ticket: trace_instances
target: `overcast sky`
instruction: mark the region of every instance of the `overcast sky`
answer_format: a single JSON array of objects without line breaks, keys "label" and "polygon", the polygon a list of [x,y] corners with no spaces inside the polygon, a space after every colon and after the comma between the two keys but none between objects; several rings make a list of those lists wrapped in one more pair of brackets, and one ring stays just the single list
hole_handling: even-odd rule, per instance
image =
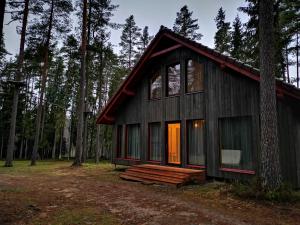
[{"label": "overcast sky", "polygon": [[[199,27],[200,27],[199,32],[203,34],[203,36],[200,42],[212,48],[214,44],[214,36],[216,29],[214,19],[219,8],[222,6],[226,13],[226,20],[232,22],[238,13],[243,22],[248,18],[236,9],[243,4],[245,4],[244,1],[234,0],[112,0],[113,4],[119,5],[119,8],[114,13],[114,17],[112,18],[112,22],[120,23],[124,23],[126,18],[130,15],[134,15],[136,23],[139,27],[149,26],[149,33],[154,36],[158,31],[160,26],[163,25],[172,29],[176,16],[176,12],[178,12],[182,6],[186,4],[191,11],[193,11],[193,18],[198,19]],[[18,51],[19,45],[19,37],[16,33],[16,22],[4,27],[6,49],[11,53],[15,55]],[[116,31],[112,31],[111,42],[115,47],[115,51],[118,52],[119,48],[118,44],[120,41],[121,30]],[[10,18],[6,15],[5,22],[7,23]]]}]

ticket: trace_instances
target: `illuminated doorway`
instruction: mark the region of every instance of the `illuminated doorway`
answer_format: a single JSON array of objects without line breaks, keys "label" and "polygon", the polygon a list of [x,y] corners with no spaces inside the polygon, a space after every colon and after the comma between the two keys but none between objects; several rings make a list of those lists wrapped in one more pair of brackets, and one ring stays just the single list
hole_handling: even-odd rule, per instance
[{"label": "illuminated doorway", "polygon": [[168,124],[167,125],[168,128],[167,133],[168,143],[167,147],[168,157],[168,163],[173,164],[179,164],[181,163],[180,156],[180,123],[170,123]]}]

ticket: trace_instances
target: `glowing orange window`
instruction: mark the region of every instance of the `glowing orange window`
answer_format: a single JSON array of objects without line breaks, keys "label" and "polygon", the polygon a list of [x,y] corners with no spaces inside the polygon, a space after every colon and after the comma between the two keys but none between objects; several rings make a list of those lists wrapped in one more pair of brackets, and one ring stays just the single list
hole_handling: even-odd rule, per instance
[{"label": "glowing orange window", "polygon": [[168,124],[168,136],[167,134],[168,140],[168,163],[176,164],[180,164],[181,163],[180,158],[180,123],[171,123],[173,124]]}]

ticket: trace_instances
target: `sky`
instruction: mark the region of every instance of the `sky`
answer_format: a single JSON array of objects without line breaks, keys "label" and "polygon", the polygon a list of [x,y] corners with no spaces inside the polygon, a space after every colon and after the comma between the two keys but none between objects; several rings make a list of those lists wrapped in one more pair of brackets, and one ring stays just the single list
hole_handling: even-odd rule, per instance
[{"label": "sky", "polygon": [[[198,19],[198,23],[200,28],[199,31],[203,36],[200,42],[203,44],[213,48],[214,44],[214,35],[216,31],[216,26],[214,20],[218,10],[221,6],[225,9],[226,15],[226,19],[228,22],[232,22],[238,13],[242,21],[246,21],[247,17],[244,13],[238,12],[237,8],[245,3],[241,0],[112,0],[113,4],[119,5],[119,8],[114,13],[112,21],[117,23],[124,24],[126,17],[127,19],[130,15],[134,15],[136,23],[139,27],[143,28],[144,26],[148,26],[150,35],[155,35],[158,31],[161,25],[172,28],[176,17],[176,12],[178,12],[182,6],[187,5],[190,11],[193,11],[193,19]],[[20,38],[16,31],[16,27],[20,24],[12,23],[4,28],[6,49],[14,55],[18,52]],[[112,30],[111,35],[111,42],[113,45],[116,52],[118,52],[121,33],[121,30]],[[5,23],[9,22],[9,17],[7,14],[5,18]],[[76,20],[73,26],[75,26]]]}]

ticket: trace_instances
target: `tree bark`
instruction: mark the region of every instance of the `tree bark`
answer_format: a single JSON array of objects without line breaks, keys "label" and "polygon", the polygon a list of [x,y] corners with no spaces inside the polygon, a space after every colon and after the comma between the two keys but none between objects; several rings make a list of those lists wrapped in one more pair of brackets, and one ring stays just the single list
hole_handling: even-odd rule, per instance
[{"label": "tree bark", "polygon": [[290,79],[289,68],[289,62],[288,53],[288,49],[286,45],[285,49],[286,55],[286,65],[287,79],[288,83],[290,83]]},{"label": "tree bark", "polygon": [[82,34],[81,55],[81,69],[80,74],[81,72],[80,81],[79,100],[77,110],[77,119],[78,117],[77,128],[76,149],[74,163],[73,161],[73,166],[81,166],[83,139],[84,107],[85,84],[86,74],[86,53],[87,31],[87,0],[83,0],[83,11]]},{"label": "tree bark", "polygon": [[56,159],[55,158],[56,145],[57,141],[57,130],[55,129],[54,139],[52,151],[52,160]]},{"label": "tree bark", "polygon": [[36,165],[37,153],[38,153],[39,141],[42,115],[43,109],[44,94],[46,85],[46,82],[48,70],[48,65],[49,55],[48,57],[49,51],[50,41],[51,37],[54,13],[54,0],[52,0],[51,5],[51,10],[49,18],[49,25],[47,35],[47,39],[44,48],[45,53],[44,54],[44,63],[42,71],[41,84],[41,89],[40,94],[37,111],[36,126],[36,130],[32,155],[31,160],[31,166],[32,166]]},{"label": "tree bark", "polygon": [[[18,106],[19,92],[19,87],[15,85],[13,93],[13,100],[11,118],[9,137],[6,160],[5,165],[5,166],[9,167],[14,165],[12,163],[13,159],[13,153],[15,146],[15,136],[16,122]],[[26,0],[25,3],[23,13],[23,17],[21,35],[20,45],[19,52],[18,65],[17,72],[16,81],[20,81],[22,78],[23,69],[24,53],[25,40],[27,25],[29,6],[29,0]]]},{"label": "tree bark", "polygon": [[296,67],[297,75],[297,87],[299,88],[300,79],[299,74],[299,34],[297,31],[296,44],[296,65],[297,69]]},{"label": "tree bark", "polygon": [[259,2],[259,33],[260,55],[260,73],[261,77],[260,86],[260,109],[261,131],[261,146],[260,169],[260,175],[263,187],[267,190],[274,190],[281,186],[281,175],[279,153],[277,122],[277,117],[275,76],[274,39],[274,33],[273,24],[274,20],[273,13],[273,8],[274,0],[265,0]]},{"label": "tree bark", "polygon": [[3,35],[4,37],[3,30],[4,18],[5,12],[6,0],[1,0],[0,3],[0,45],[2,45],[2,43],[4,40]]},{"label": "tree bark", "polygon": [[62,151],[63,137],[63,132],[64,128],[62,128],[61,131],[60,139],[59,154],[59,159],[63,158],[62,157]]}]

